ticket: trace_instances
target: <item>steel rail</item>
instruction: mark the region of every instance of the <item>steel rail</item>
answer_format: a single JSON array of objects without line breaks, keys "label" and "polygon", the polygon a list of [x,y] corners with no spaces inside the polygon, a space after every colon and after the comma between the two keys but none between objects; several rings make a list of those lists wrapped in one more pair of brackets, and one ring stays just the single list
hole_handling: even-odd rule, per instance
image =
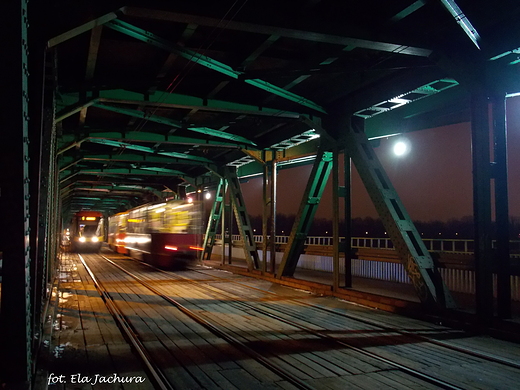
[{"label": "steel rail", "polygon": [[[261,314],[287,324],[321,338],[337,344],[394,367],[409,375],[448,390],[464,390],[464,388],[455,385],[426,374],[386,358],[377,354],[352,345],[325,334],[319,332],[253,306],[244,302],[238,302],[239,305],[246,307]],[[116,267],[133,277],[152,291],[175,305],[183,308],[182,311],[186,310],[192,313],[201,320],[203,324],[209,324],[210,328],[215,328],[214,326],[179,303],[169,297],[165,296],[158,290],[150,286],[144,281],[140,277],[136,276],[105,256],[101,256]],[[224,294],[231,298],[236,298],[224,290],[209,286],[203,286],[208,290],[220,290],[219,294]],[[186,281],[191,284],[195,284],[200,286],[200,283],[176,274],[175,277]],[[217,331],[227,339],[228,337],[242,344],[242,343],[231,336],[217,329]],[[166,272],[146,263],[140,263],[163,272],[171,276],[171,273]]]},{"label": "steel rail", "polygon": [[[302,301],[296,298],[287,298],[288,301],[294,302],[326,312],[341,316],[341,317],[350,319],[373,326],[378,327],[382,330],[408,336],[409,337],[417,340],[446,348],[455,351],[463,353],[489,361],[508,366],[513,368],[520,369],[520,363],[508,359],[502,358],[466,348],[455,346],[443,341],[433,339],[404,330],[389,327],[384,325],[379,322],[340,312],[321,306]],[[270,295],[278,295],[275,293],[254,287],[246,284],[212,275],[210,276],[228,281],[231,283],[238,284],[247,288],[263,292]],[[192,269],[190,270],[207,275],[203,271]]]},{"label": "steel rail", "polygon": [[[399,334],[404,335],[419,341],[431,344],[486,360],[511,367],[516,369],[520,369],[520,363],[507,359],[487,354],[483,352],[470,349],[449,344],[447,342],[433,339],[404,330],[389,327],[377,321],[370,320],[353,315],[340,312],[321,306],[302,301],[296,298],[287,298],[285,299],[299,304],[356,321],[380,328],[382,330]],[[247,288],[265,293],[270,295],[277,296],[278,294],[239,282],[213,275],[210,275],[212,277],[228,281],[228,282],[240,285]],[[171,273],[155,267],[149,264],[140,262],[142,264],[164,273],[171,275]],[[189,270],[207,275],[207,274],[200,270],[190,268]],[[174,275],[177,277],[182,278],[180,275]]]},{"label": "steel rail", "polygon": [[235,346],[269,369],[295,386],[300,389],[311,390],[316,390],[316,388],[308,384],[303,381],[288,374],[270,362],[260,354],[247,346],[236,338],[222,331],[217,327],[206,320],[174,299],[164,294],[144,280],[138,276],[130,272],[103,255],[99,255],[111,264],[133,278],[155,294],[162,298],[171,304],[214,334]]},{"label": "steel rail", "polygon": [[78,254],[81,262],[92,279],[97,290],[111,314],[122,331],[127,340],[133,346],[160,390],[174,390],[174,389],[160,369],[153,361],[151,357],[128,322],[123,314],[119,309],[101,282],[97,279],[92,271],[86,263],[82,255]]}]

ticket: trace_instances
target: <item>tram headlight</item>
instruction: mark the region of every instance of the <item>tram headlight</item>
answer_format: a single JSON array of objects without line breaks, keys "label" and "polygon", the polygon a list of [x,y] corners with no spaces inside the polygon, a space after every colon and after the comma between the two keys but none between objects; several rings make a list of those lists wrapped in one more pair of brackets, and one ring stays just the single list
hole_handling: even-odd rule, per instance
[{"label": "tram headlight", "polygon": [[92,242],[98,242],[99,240],[99,238],[95,236],[91,238]]},{"label": "tram headlight", "polygon": [[79,237],[79,242],[86,242],[86,238],[82,236],[83,237]]}]

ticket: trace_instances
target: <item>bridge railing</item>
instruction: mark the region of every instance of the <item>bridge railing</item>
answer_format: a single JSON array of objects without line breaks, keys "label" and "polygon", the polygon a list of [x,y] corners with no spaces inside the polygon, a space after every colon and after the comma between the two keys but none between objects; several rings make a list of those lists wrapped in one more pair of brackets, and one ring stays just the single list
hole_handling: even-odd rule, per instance
[{"label": "bridge railing", "polygon": [[[474,241],[471,239],[434,239],[426,238],[422,240],[429,251],[460,253],[470,254],[474,252]],[[364,248],[387,249],[393,249],[393,244],[390,238],[352,237],[351,242],[352,248]],[[322,236],[311,236],[306,238],[305,245],[333,246],[333,238]],[[510,240],[511,254],[520,254],[520,240]],[[276,236],[275,244],[287,244],[290,236]],[[263,243],[263,235],[254,235],[254,239],[256,243]],[[240,235],[232,235],[231,239],[234,241],[240,241]],[[344,241],[344,237],[340,237],[340,241]],[[221,239],[220,234],[216,238]],[[495,245],[495,241],[493,241],[493,248]]]}]

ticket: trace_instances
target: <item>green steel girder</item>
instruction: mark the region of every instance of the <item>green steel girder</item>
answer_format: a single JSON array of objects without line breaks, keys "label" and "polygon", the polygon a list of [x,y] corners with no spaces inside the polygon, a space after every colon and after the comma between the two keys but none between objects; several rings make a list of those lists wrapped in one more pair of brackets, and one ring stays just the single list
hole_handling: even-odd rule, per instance
[{"label": "green steel girder", "polygon": [[64,156],[61,160],[62,166],[59,171],[65,170],[84,161],[100,161],[98,162],[107,161],[119,162],[138,163],[152,163],[169,164],[173,163],[177,164],[194,165],[203,165],[211,166],[211,164],[207,164],[190,160],[181,159],[143,154],[134,154],[124,153],[120,155],[106,154],[100,154],[84,155],[78,158],[76,158],[69,156]]},{"label": "green steel girder", "polygon": [[[111,191],[123,191],[142,192],[151,193],[158,197],[159,199],[163,199],[165,196],[162,192],[152,187],[147,186],[129,185],[104,185],[80,183],[76,182],[72,184],[71,191],[77,190],[98,191],[110,192]],[[61,189],[65,191],[65,188]]]},{"label": "green steel girder", "polygon": [[351,129],[346,133],[344,143],[346,151],[353,161],[392,242],[411,280],[420,299],[424,304],[441,308],[454,308],[455,304],[452,297],[411,219],[398,196],[383,167],[379,161],[364,131],[364,123],[362,118],[353,117]]},{"label": "green steel girder", "polygon": [[65,151],[78,144],[87,141],[89,138],[94,139],[107,139],[120,140],[126,142],[142,142],[184,145],[207,146],[213,146],[235,148],[250,148],[249,143],[248,145],[232,142],[216,140],[209,140],[197,138],[173,135],[168,135],[146,131],[111,132],[95,130],[91,129],[87,136],[79,141],[74,134],[64,134],[61,138],[61,149],[65,149]]},{"label": "green steel girder", "polygon": [[99,99],[95,98],[84,102],[79,102],[70,106],[68,106],[59,111],[56,115],[55,123],[56,121],[56,123],[61,121],[79,112],[83,109],[91,106],[98,102]]},{"label": "green steel girder", "polygon": [[[178,128],[185,128],[179,121],[147,113],[142,111],[112,106],[100,103],[94,103],[95,107],[122,114],[143,119],[150,120],[148,121],[159,123]],[[186,127],[186,129],[195,132],[214,137],[226,139],[252,146],[256,145],[255,143],[243,137],[217,130],[205,127]]]},{"label": "green steel girder", "polygon": [[216,235],[219,221],[221,220],[222,214],[224,207],[225,190],[225,186],[224,179],[220,178],[218,184],[217,188],[215,192],[215,196],[211,211],[209,217],[205,235],[204,238],[202,258],[204,260],[210,260],[212,251],[216,240]]},{"label": "green steel girder", "polygon": [[[119,20],[112,20],[106,24],[106,26],[127,35],[146,43],[176,54],[188,60],[228,76],[234,79],[238,79],[242,72],[236,71],[229,66],[192,50],[186,49],[167,41],[150,32]],[[267,82],[259,79],[246,79],[245,82],[251,85],[276,95],[280,97],[297,103],[322,113],[327,112],[319,105],[310,100]]]},{"label": "green steel girder", "polygon": [[[105,90],[99,91],[96,95],[100,102],[120,104],[147,105],[146,106],[170,108],[193,109],[207,111],[230,113],[235,113],[241,115],[273,116],[279,118],[287,118],[298,119],[304,114],[266,107],[213,99],[206,99],[194,96],[174,93],[170,93],[165,91],[157,91],[146,96],[141,93],[119,89]],[[71,105],[80,101],[79,92],[62,94],[62,102]]]},{"label": "green steel girder", "polygon": [[81,34],[91,30],[96,27],[103,25],[108,22],[117,18],[116,12],[111,12],[107,14],[86,23],[70,30],[51,39],[47,43],[47,47],[50,48],[75,37]]},{"label": "green steel girder", "polygon": [[236,174],[236,169],[233,167],[225,166],[223,172],[226,181],[227,181],[230,193],[230,200],[233,208],[238,229],[242,240],[245,257],[249,270],[259,269],[259,258],[249,216],[247,212],[239,181]]},{"label": "green steel girder", "polygon": [[332,152],[320,150],[317,155],[301,202],[300,207],[289,238],[286,249],[276,275],[279,279],[283,276],[292,276],[296,268],[301,253],[303,252],[304,244],[318,207],[332,167],[333,160]]},{"label": "green steel girder", "polygon": [[188,182],[193,182],[194,179],[179,171],[161,168],[150,167],[146,169],[140,168],[113,168],[91,169],[81,169],[75,172],[68,170],[61,172],[60,182],[63,182],[77,175],[86,175],[109,176],[129,175],[136,176],[142,175],[151,176],[168,176],[179,177]]},{"label": "green steel girder", "polygon": [[119,147],[131,150],[171,157],[174,159],[188,161],[194,165],[212,164],[213,162],[207,158],[196,156],[175,152],[159,152],[152,148],[133,144],[125,142],[108,140],[99,138],[89,138],[88,141],[94,143],[106,145],[115,147]]}]

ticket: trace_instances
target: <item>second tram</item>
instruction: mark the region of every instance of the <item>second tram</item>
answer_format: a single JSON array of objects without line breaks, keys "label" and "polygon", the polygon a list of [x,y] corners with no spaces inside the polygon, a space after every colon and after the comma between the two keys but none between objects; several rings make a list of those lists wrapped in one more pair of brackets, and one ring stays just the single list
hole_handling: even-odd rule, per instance
[{"label": "second tram", "polygon": [[172,200],[161,203],[149,204],[117,214],[109,218],[109,228],[108,243],[111,249],[162,268],[181,268],[198,258],[202,250],[201,220],[200,203],[188,200]]}]

